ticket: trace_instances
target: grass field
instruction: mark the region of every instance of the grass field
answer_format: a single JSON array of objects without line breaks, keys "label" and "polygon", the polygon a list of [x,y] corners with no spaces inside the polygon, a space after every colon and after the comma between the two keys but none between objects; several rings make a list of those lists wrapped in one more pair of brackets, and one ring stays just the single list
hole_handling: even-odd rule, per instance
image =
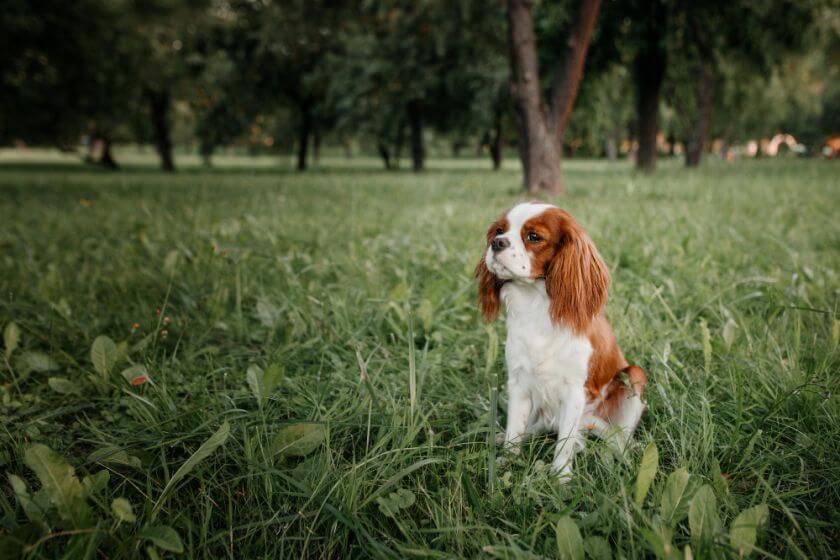
[{"label": "grass field", "polygon": [[477,314],[472,276],[489,222],[520,197],[515,167],[493,174],[484,162],[434,161],[424,175],[380,172],[373,160],[345,165],[339,159],[301,176],[262,164],[252,173],[247,163],[208,172],[192,167],[170,177],[140,165],[113,174],[59,162],[41,166],[5,161],[0,170],[0,324],[5,325],[0,444],[0,556],[95,558],[145,557],[237,558],[582,557],[603,558],[683,557],[688,545],[696,558],[733,557],[749,552],[758,522],[755,557],[836,558],[840,544],[840,277],[840,165],[799,160],[712,163],[694,173],[668,162],[653,177],[635,175],[624,162],[569,161],[565,167],[569,195],[556,201],[579,218],[599,247],[614,275],[607,311],[627,356],[648,370],[648,408],[633,446],[622,456],[594,439],[578,457],[573,481],[562,486],[545,469],[552,456],[552,437],[536,438],[514,457],[489,444],[504,423],[503,321],[486,327]]}]

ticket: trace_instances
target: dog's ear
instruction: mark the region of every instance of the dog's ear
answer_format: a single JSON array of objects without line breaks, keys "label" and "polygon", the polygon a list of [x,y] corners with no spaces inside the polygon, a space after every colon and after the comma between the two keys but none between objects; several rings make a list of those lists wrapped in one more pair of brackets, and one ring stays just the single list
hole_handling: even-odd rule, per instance
[{"label": "dog's ear", "polygon": [[500,307],[500,293],[502,282],[487,268],[484,256],[482,256],[475,270],[475,276],[478,280],[478,301],[484,320],[488,322],[495,320],[498,315]]},{"label": "dog's ear", "polygon": [[588,236],[569,215],[561,225],[560,245],[546,269],[546,290],[550,300],[549,311],[552,321],[556,324],[565,323],[577,332],[582,332],[596,315],[600,313],[606,302],[610,278],[609,271],[596,248]]}]

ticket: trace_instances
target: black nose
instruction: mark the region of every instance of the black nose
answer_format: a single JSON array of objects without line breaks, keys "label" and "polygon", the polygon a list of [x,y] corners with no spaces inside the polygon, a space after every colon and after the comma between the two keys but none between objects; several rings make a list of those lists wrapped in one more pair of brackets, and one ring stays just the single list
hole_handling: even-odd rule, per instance
[{"label": "black nose", "polygon": [[491,243],[491,247],[494,252],[499,252],[510,246],[510,240],[504,237],[495,237]]}]

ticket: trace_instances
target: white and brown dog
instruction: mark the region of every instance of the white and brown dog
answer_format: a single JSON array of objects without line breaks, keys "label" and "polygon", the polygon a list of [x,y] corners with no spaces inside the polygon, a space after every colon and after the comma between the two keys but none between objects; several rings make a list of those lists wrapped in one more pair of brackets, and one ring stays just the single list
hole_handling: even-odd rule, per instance
[{"label": "white and brown dog", "polygon": [[495,222],[487,232],[487,249],[476,270],[479,286],[479,301],[485,320],[492,321],[498,314],[501,302],[505,303],[507,322],[506,355],[509,399],[505,443],[515,444],[532,434],[549,430],[559,435],[551,469],[565,478],[570,476],[574,454],[583,444],[583,431],[589,431],[624,446],[636,427],[644,410],[643,395],[647,379],[643,369],[627,362],[603,313],[610,279],[609,272],[599,253],[583,229],[569,213],[550,204],[524,203],[514,207]]}]

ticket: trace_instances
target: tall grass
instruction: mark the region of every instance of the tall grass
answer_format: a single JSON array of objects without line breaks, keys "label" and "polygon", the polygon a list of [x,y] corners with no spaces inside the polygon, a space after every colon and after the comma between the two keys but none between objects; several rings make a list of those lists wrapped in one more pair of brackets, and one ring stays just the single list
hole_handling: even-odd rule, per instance
[{"label": "tall grass", "polygon": [[[55,511],[33,523],[4,475],[0,500],[2,549],[30,557],[130,557],[171,553],[148,533],[169,526],[189,557],[553,557],[566,552],[555,530],[569,515],[594,555],[592,537],[603,537],[614,557],[641,558],[682,551],[690,544],[696,556],[738,557],[727,530],[740,511],[762,503],[770,507],[754,555],[816,559],[835,555],[840,542],[840,415],[838,166],[834,163],[790,160],[713,164],[691,173],[668,163],[654,176],[635,175],[625,164],[570,161],[565,168],[569,195],[556,201],[579,218],[605,256],[614,277],[607,312],[627,357],[645,367],[650,377],[648,408],[632,447],[622,456],[594,439],[577,458],[573,482],[563,486],[547,472],[553,438],[536,438],[514,457],[491,445],[504,419],[503,323],[483,326],[475,309],[472,270],[483,248],[483,233],[493,218],[520,198],[517,173],[435,162],[426,174],[386,173],[370,168],[322,168],[306,175],[236,168],[165,175],[140,167],[112,174],[73,167],[0,167],[0,325],[17,324],[21,341],[3,362],[0,447],[1,470],[22,478],[32,494],[41,486],[24,453],[44,443],[74,467],[77,478],[107,470],[108,482],[79,499],[91,510],[87,520],[61,519]],[[690,490],[709,484],[721,525],[707,544],[692,540],[690,521],[683,516],[670,531],[662,524],[660,502],[669,474],[682,466],[691,474]],[[652,441],[659,452],[658,473],[640,508],[633,499],[642,451]],[[171,485],[174,475],[225,422],[230,435]],[[91,343],[102,334],[115,341],[113,363],[94,364]],[[135,521],[112,512],[112,501],[127,498]]]}]

